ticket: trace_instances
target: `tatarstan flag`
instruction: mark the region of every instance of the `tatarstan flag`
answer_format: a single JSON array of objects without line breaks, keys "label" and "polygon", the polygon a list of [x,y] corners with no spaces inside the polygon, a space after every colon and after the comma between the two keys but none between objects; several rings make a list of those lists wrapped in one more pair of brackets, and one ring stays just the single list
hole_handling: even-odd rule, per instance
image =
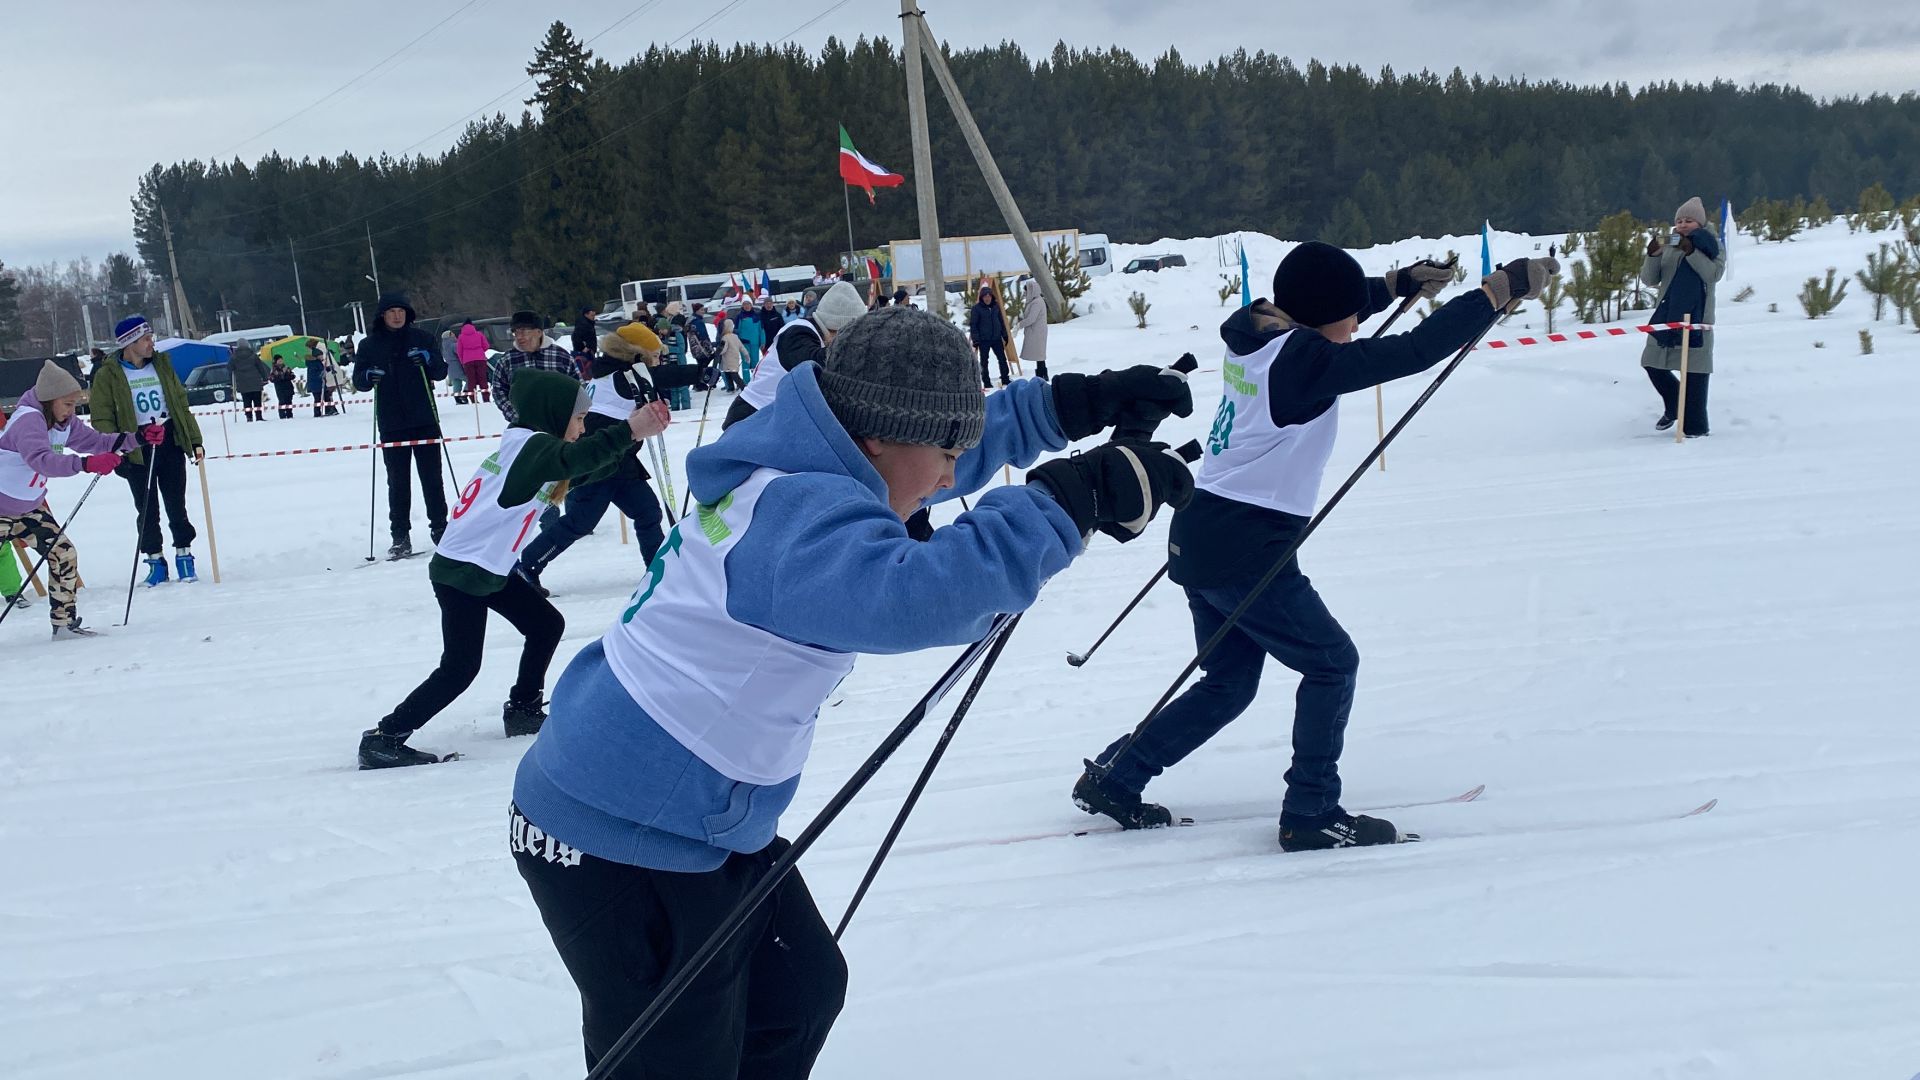
[{"label": "tatarstan flag", "polygon": [[842,124],[839,129],[840,141],[839,167],[841,177],[846,184],[863,188],[867,193],[870,203],[874,202],[874,188],[898,186],[905,182],[903,176],[889,171],[868,159],[855,148],[845,128]]}]

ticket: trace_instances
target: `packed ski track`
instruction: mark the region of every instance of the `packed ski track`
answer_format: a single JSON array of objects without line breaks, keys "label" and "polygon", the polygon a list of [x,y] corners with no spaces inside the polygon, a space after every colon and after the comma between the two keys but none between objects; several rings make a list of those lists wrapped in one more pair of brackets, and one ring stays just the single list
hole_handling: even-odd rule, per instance
[{"label": "packed ski track", "polygon": [[[1639,369],[1637,337],[1474,354],[1306,547],[1301,563],[1357,641],[1364,661],[1343,764],[1348,807],[1378,807],[1424,843],[1332,853],[1281,855],[1274,836],[1295,679],[1271,664],[1256,708],[1148,790],[1197,827],[1103,834],[1066,797],[1082,761],[1136,723],[1195,647],[1180,591],[1164,582],[1083,669],[1068,667],[1164,558],[1164,519],[1131,546],[1098,537],[1022,622],[844,940],[852,989],[816,1074],[834,1077],[1216,1078],[1904,1078],[1920,1071],[1920,731],[1914,724],[1920,633],[1920,478],[1911,427],[1920,388],[1920,336],[1852,296],[1827,320],[1802,318],[1794,292],[1830,264],[1848,274],[1882,238],[1833,225],[1780,245],[1735,238],[1721,294],[1711,437],[1678,445],[1652,431],[1658,402]],[[531,741],[502,739],[499,716],[520,638],[496,621],[478,684],[413,741],[464,758],[441,768],[357,772],[355,740],[433,666],[440,638],[424,560],[366,565],[368,451],[229,461],[218,417],[203,417],[224,584],[201,543],[201,583],[139,591],[128,628],[117,628],[133,541],[130,499],[110,478],[74,524],[94,641],[48,642],[44,601],[0,626],[8,694],[0,753],[0,836],[12,858],[0,889],[0,1074],[13,1078],[512,1078],[580,1075],[578,1000],[506,851],[512,769]],[[1177,250],[1188,268],[1098,279],[1078,321],[1053,328],[1055,371],[1197,357],[1196,413],[1162,428],[1169,441],[1206,437],[1220,386],[1217,246],[1212,238],[1119,248],[1117,258]],[[955,654],[864,658],[827,711],[786,834],[795,834]],[[829,921],[835,921],[944,721],[939,710],[801,865]],[[612,621],[643,569],[611,519],[545,573],[570,624],[554,672]],[[233,453],[366,441],[372,414],[362,405],[343,417],[225,424]],[[1371,394],[1347,399],[1328,491],[1375,441]],[[1359,252],[1370,272],[1453,248],[1474,263],[1478,238],[1450,238]],[[699,413],[679,413],[667,438],[677,479],[696,435]],[[1249,235],[1256,294],[1286,246]],[[1553,239],[1495,235],[1495,259],[1534,254]],[[1389,423],[1425,387],[1419,376],[1386,388]],[[442,402],[447,434],[473,434],[474,410]],[[1545,331],[1535,302],[1492,338]],[[489,450],[477,441],[451,447],[463,481]],[[85,485],[67,480],[51,491],[62,516]],[[1125,297],[1139,289],[1153,304],[1138,330]]]}]

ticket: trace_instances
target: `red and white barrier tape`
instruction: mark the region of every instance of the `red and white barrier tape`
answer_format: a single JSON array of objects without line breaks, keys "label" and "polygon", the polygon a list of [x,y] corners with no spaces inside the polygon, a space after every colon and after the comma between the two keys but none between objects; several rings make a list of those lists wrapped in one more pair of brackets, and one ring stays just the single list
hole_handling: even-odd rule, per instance
[{"label": "red and white barrier tape", "polygon": [[1674,322],[1630,327],[1608,327],[1595,330],[1582,330],[1569,333],[1555,333],[1532,337],[1524,337],[1506,341],[1481,342],[1479,349],[1497,349],[1599,339],[1606,337],[1619,337],[1671,329],[1713,330],[1713,324],[1691,324]]},{"label": "red and white barrier tape", "polygon": [[447,437],[435,439],[407,440],[361,444],[217,455],[208,454],[209,459],[226,460],[290,456],[380,448],[397,448],[471,441],[492,440],[499,439],[497,435]]},{"label": "red and white barrier tape", "polygon": [[[238,415],[251,411],[237,396],[227,402],[214,406],[197,406],[190,410],[196,415],[216,415],[223,413]],[[315,404],[311,399],[289,402],[283,406],[275,399],[267,398],[257,407],[259,411],[274,410],[284,407],[295,410],[305,410],[314,408]],[[336,396],[329,401],[319,402],[323,409],[329,405],[371,404],[376,399],[370,396],[345,398]],[[432,396],[438,399],[454,399],[460,397],[478,397],[478,395],[464,394],[457,395],[450,392],[435,392]],[[488,403],[488,399],[482,398],[481,403]]]}]

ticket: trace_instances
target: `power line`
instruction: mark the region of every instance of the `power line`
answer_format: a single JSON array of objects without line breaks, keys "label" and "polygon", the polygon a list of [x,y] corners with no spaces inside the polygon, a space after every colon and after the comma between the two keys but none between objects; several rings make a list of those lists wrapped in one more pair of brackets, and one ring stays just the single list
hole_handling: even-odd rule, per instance
[{"label": "power line", "polygon": [[429,36],[484,0],[468,0],[464,4],[431,26],[427,30],[385,56],[373,65],[308,105],[285,117],[259,132],[236,143],[215,155],[217,160],[283,126],[360,83]]}]

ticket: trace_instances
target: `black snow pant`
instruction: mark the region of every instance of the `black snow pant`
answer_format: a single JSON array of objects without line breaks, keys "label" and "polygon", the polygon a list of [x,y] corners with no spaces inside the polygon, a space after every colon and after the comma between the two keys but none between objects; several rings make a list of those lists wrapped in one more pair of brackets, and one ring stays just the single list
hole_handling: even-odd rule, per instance
[{"label": "black snow pant", "polygon": [[[189,548],[197,537],[197,531],[188,517],[186,499],[186,453],[173,441],[173,423],[168,421],[166,440],[156,447],[141,445],[142,461],[124,460],[115,473],[127,481],[136,507],[141,552],[148,556],[159,556],[163,550],[159,519],[160,511],[164,509],[173,543],[176,548]],[[149,466],[154,470],[152,499],[147,498]]]},{"label": "black snow pant", "polygon": [[[515,808],[510,812],[510,842],[518,869],[581,996],[586,1063],[591,1070],[739,900],[789,846],[784,838],[751,855],[731,854],[717,870],[693,873],[660,871],[599,859],[550,838]],[[626,1080],[800,1080],[808,1076],[845,999],[847,966],[797,869],[787,876],[611,1075]]]},{"label": "black snow pant", "polygon": [[549,524],[544,523],[541,532],[522,550],[520,562],[538,572],[579,540],[592,533],[612,504],[634,522],[636,538],[644,561],[651,564],[665,540],[662,524],[662,508],[651,486],[644,477],[635,472],[571,487],[566,495],[563,513]]},{"label": "black snow pant", "polygon": [[[1707,411],[1710,372],[1689,372],[1687,376],[1687,391],[1686,413],[1683,424],[1683,434],[1690,437],[1709,434]],[[1662,400],[1666,417],[1676,417],[1678,409],[1679,378],[1675,372],[1665,369],[1645,368],[1646,373]]]},{"label": "black snow pant", "polygon": [[1006,385],[1010,380],[1010,371],[1003,342],[990,344],[981,344],[976,346],[979,354],[983,387],[990,387],[988,357],[991,352],[998,360],[1001,384]]},{"label": "black snow pant", "polygon": [[259,390],[251,392],[242,392],[245,418],[247,422],[263,421],[262,394]]},{"label": "black snow pant", "polygon": [[537,699],[544,690],[546,673],[566,627],[563,616],[555,607],[519,576],[509,576],[504,588],[483,598],[438,582],[432,586],[441,611],[443,651],[437,668],[379,724],[380,731],[396,735],[409,733],[423,726],[469,688],[481,669],[488,611],[497,612],[525,636],[517,678],[509,696],[516,700]]},{"label": "black snow pant", "polygon": [[[1340,813],[1341,780],[1337,769],[1356,686],[1359,657],[1356,647],[1294,562],[1261,593],[1205,661],[1201,679],[1160,711],[1144,731],[1109,745],[1098,760],[1111,768],[1110,777],[1129,790],[1140,792],[1150,780],[1197,749],[1253,705],[1268,656],[1302,675],[1295,697],[1291,767],[1286,771],[1281,823],[1292,828],[1319,828]],[[1219,631],[1250,590],[1250,585],[1186,590],[1196,643],[1202,646]]]},{"label": "black snow pant", "polygon": [[290,419],[294,417],[293,404],[294,391],[291,384],[275,382],[275,389],[278,406],[278,415],[280,419]]},{"label": "black snow pant", "polygon": [[[423,501],[427,510],[432,534],[436,539],[446,526],[448,511],[441,466],[441,446],[437,442],[414,446],[383,447],[381,451],[387,475],[391,537],[396,541],[409,538],[411,530],[411,479],[407,470],[410,461],[419,475]],[[442,434],[437,428],[429,427],[382,433],[382,442],[399,442],[442,439]]]}]

